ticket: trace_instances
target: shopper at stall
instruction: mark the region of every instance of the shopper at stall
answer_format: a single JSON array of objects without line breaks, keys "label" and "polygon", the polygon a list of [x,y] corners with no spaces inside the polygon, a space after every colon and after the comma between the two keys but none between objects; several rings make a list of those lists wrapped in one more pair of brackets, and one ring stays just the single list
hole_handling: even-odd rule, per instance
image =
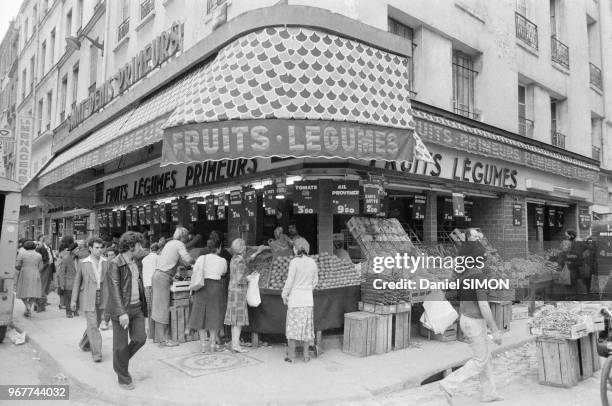
[{"label": "shopper at stall", "polygon": [[51,249],[47,243],[47,237],[41,234],[38,238],[38,244],[35,250],[43,257],[43,268],[40,273],[41,279],[41,296],[37,301],[37,312],[45,311],[47,303],[47,295],[49,291],[52,278],[55,271],[55,258]]},{"label": "shopper at stall", "polygon": [[71,318],[78,315],[78,311],[71,311],[71,303],[72,291],[76,275],[78,263],[78,254],[79,248],[77,243],[73,243],[64,249],[57,271],[58,279],[58,285],[62,292],[62,304],[65,308],[67,318]]},{"label": "shopper at stall", "polygon": [[91,255],[80,261],[79,261],[72,291],[72,297],[70,307],[72,311],[77,311],[77,299],[80,304],[80,309],[84,314],[86,321],[86,329],[79,345],[81,349],[91,351],[94,362],[102,362],[102,338],[98,326],[100,325],[102,316],[102,292],[106,289],[105,282],[108,266],[107,260],[101,256],[104,242],[98,238],[91,238],[87,244]]},{"label": "shopper at stall", "polygon": [[281,294],[283,303],[288,306],[286,321],[286,335],[288,342],[288,354],[284,361],[295,362],[295,349],[298,341],[302,342],[304,350],[304,362],[310,361],[309,349],[314,346],[313,303],[313,290],[318,282],[318,268],[316,263],[312,258],[308,257],[309,245],[305,239],[299,238],[293,242],[293,250],[296,256],[290,261],[287,279]]},{"label": "shopper at stall", "polygon": [[[232,255],[225,246],[224,241],[223,234],[218,231],[214,230],[210,233],[208,241],[218,241],[221,245],[221,249],[219,256],[226,260],[227,267],[229,270]],[[221,282],[222,295],[223,303],[222,308],[227,310],[227,305],[229,282],[229,272],[226,272],[221,278],[220,282]],[[218,334],[220,344],[223,341],[227,341],[231,334],[231,327],[225,325],[220,328]]]},{"label": "shopper at stall", "polygon": [[109,294],[106,312],[110,314],[113,327],[113,368],[117,374],[120,387],[127,390],[134,389],[133,381],[128,369],[130,360],[134,355],[146,342],[145,322],[147,315],[147,306],[141,272],[142,263],[136,259],[142,248],[143,238],[140,233],[128,231],[122,235],[117,245],[119,255],[109,263],[107,282],[109,286]]},{"label": "shopper at stall", "polygon": [[32,241],[26,241],[23,246],[23,250],[18,254],[15,266],[16,272],[15,276],[16,284],[15,290],[17,299],[22,299],[26,309],[24,313],[24,317],[30,317],[33,304],[41,297],[41,278],[40,273],[44,266],[42,257],[39,253],[35,251],[36,243]]},{"label": "shopper at stall", "polygon": [[[448,402],[452,406],[452,397],[455,391],[469,379],[479,376],[481,387],[481,402],[490,402],[504,400],[497,393],[494,381],[491,360],[491,350],[487,334],[487,325],[492,332],[494,344],[501,345],[501,334],[490,309],[486,291],[479,289],[459,289],[460,311],[460,327],[469,342],[473,357],[461,368],[453,372],[440,382],[440,387]],[[485,256],[485,250],[479,240],[479,231],[469,228],[466,232],[466,240],[458,250],[457,256],[477,258]],[[460,286],[463,286],[463,280],[482,280],[486,271],[474,267],[463,272],[458,277]]]},{"label": "shopper at stall", "polygon": [[170,288],[174,277],[180,265],[192,265],[195,261],[188,253],[185,247],[188,237],[188,230],[182,227],[177,227],[172,240],[166,243],[158,258],[156,270],[152,279],[152,308],[151,317],[154,323],[154,330],[155,339],[160,341],[160,346],[166,346],[173,347],[179,344],[169,339],[169,318],[170,296]]},{"label": "shopper at stall", "polygon": [[143,273],[143,281],[145,292],[145,296],[149,305],[151,303],[152,281],[153,275],[157,267],[157,263],[158,257],[159,247],[157,243],[153,243],[150,247],[150,252],[142,259]]},{"label": "shopper at stall", "polygon": [[219,342],[218,332],[223,328],[226,309],[224,305],[223,292],[221,281],[222,276],[226,274],[227,270],[227,263],[225,259],[220,256],[222,245],[220,240],[214,239],[209,239],[207,245],[209,253],[199,257],[194,266],[194,270],[198,268],[203,270],[204,280],[204,286],[193,293],[192,300],[192,307],[188,325],[190,329],[199,330],[199,334],[202,345],[202,352],[219,351],[218,341]]},{"label": "shopper at stall", "polygon": [[268,242],[270,249],[272,250],[273,258],[284,256],[293,256],[292,243],[290,238],[283,232],[283,228],[279,226],[274,229],[274,239],[270,239]]},{"label": "shopper at stall", "polygon": [[224,324],[231,326],[232,346],[232,351],[240,353],[248,352],[249,351],[241,347],[240,342],[241,327],[249,325],[246,296],[247,292],[248,284],[246,277],[247,271],[247,262],[255,258],[263,249],[261,246],[249,258],[245,258],[247,245],[243,239],[239,238],[233,241],[231,247],[233,255],[230,265],[230,278],[228,292],[227,311],[226,309]]}]

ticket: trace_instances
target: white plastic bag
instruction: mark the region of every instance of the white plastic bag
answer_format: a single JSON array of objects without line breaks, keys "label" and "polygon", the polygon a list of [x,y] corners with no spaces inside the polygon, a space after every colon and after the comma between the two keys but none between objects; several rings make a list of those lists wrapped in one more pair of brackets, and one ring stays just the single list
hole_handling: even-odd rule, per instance
[{"label": "white plastic bag", "polygon": [[458,319],[458,314],[449,302],[445,300],[437,300],[435,301],[427,301],[422,304],[425,310],[421,321],[432,329],[435,334],[442,334]]},{"label": "white plastic bag", "polygon": [[255,272],[246,276],[248,283],[247,293],[246,297],[248,305],[252,307],[257,307],[261,304],[261,300],[259,288],[259,282],[260,274],[257,272]]}]

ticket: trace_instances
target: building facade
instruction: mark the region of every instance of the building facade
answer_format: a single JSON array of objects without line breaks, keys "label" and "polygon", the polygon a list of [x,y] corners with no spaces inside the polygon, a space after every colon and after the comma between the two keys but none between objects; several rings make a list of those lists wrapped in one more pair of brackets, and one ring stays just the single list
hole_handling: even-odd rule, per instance
[{"label": "building facade", "polygon": [[[116,233],[131,226],[125,208],[162,203],[180,196],[201,197],[236,185],[237,164],[200,164],[213,174],[194,183],[195,162],[207,162],[212,157],[175,146],[188,129],[225,131],[211,126],[213,122],[249,120],[297,119],[342,121],[323,98],[346,97],[356,106],[343,112],[344,121],[395,128],[403,125],[382,121],[381,105],[395,113],[397,99],[377,101],[364,81],[377,89],[392,78],[391,72],[367,74],[349,95],[334,86],[343,81],[335,73],[328,83],[307,82],[305,94],[288,90],[291,76],[342,70],[353,43],[403,58],[402,97],[410,97],[413,126],[433,155],[433,162],[396,163],[345,159],[336,162],[311,156],[290,158],[290,151],[278,152],[287,159],[258,158],[240,180],[260,182],[293,174],[309,180],[343,175],[364,182],[364,177],[384,177],[388,208],[419,241],[431,242],[446,241],[454,227],[479,226],[492,241],[507,248],[507,255],[520,255],[559,239],[565,230],[574,229],[588,236],[587,214],[608,212],[612,183],[611,110],[611,56],[612,8],[609,0],[488,2],[480,0],[421,2],[389,1],[210,1],[180,0],[49,2],[25,1],[19,16],[20,31],[17,85],[17,116],[31,118],[33,133],[31,161],[35,176],[26,189],[36,190],[39,221],[27,216],[28,228],[39,224],[49,232],[83,235],[100,230],[101,212],[111,212],[116,222],[103,228]],[[308,67],[280,65],[284,52],[267,49],[268,44],[302,46],[307,59],[321,37],[347,47],[326,42],[317,62]],[[318,213],[316,238],[319,249],[329,248],[332,236],[343,232],[343,219]],[[252,57],[259,55],[262,69],[284,69],[285,88],[237,56],[236,46]],[[214,225],[258,241],[269,219],[264,217],[250,226]],[[138,184],[175,171],[180,179],[143,193]],[[459,221],[454,214],[453,196],[462,194],[469,214]],[[227,87],[208,83],[220,72],[227,76]],[[163,231],[144,215],[141,228]],[[255,34],[263,44],[246,52]],[[290,110],[301,103],[311,106],[298,114]],[[415,214],[417,202],[424,202],[424,214]],[[207,103],[214,93],[223,107]],[[302,35],[279,28],[302,29]],[[204,144],[188,144],[202,152]],[[278,121],[271,121],[266,128],[276,128]],[[228,154],[226,158],[255,158]],[[262,107],[253,109],[253,98]],[[243,84],[237,68],[248,81]],[[320,184],[321,191],[332,186]]]}]

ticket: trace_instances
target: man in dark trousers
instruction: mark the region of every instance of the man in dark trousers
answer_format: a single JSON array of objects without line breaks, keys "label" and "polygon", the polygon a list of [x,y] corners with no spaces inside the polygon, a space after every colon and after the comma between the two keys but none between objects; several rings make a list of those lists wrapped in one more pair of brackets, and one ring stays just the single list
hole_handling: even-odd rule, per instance
[{"label": "man in dark trousers", "polygon": [[43,268],[40,272],[41,282],[41,297],[37,299],[37,312],[41,312],[46,310],[47,300],[47,295],[49,292],[50,285],[55,269],[55,258],[51,249],[47,243],[47,239],[45,235],[40,235],[38,238],[38,244],[35,250],[43,257]]},{"label": "man in dark trousers", "polygon": [[109,267],[107,280],[109,291],[109,295],[106,310],[111,317],[113,328],[113,367],[118,376],[118,381],[121,388],[128,390],[133,390],[134,386],[132,378],[128,371],[129,361],[134,355],[146,342],[145,323],[145,317],[147,317],[147,306],[142,278],[142,265],[137,258],[141,257],[143,238],[142,234],[129,231],[122,235],[118,242],[117,247],[119,253],[116,258],[112,260]]}]

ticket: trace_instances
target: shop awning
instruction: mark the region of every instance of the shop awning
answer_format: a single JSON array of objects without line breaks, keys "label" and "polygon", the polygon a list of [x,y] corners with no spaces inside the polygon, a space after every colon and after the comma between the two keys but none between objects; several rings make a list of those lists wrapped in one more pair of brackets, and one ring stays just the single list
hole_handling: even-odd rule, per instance
[{"label": "shop awning", "polygon": [[370,159],[396,161],[412,161],[416,143],[409,93],[408,59],[349,39],[307,28],[293,27],[272,27],[253,32],[238,39],[221,49],[213,62],[198,71],[193,84],[181,96],[177,107],[164,127],[162,165],[214,160],[262,157],[309,157]]},{"label": "shop awning", "polygon": [[162,140],[162,127],[177,104],[179,95],[185,92],[187,88],[191,86],[195,75],[190,74],[169,86],[152,97],[144,101],[138,106],[124,113],[85,139],[53,159],[53,160],[40,174],[38,187],[43,188],[67,178],[81,171],[110,161],[135,150]]}]

